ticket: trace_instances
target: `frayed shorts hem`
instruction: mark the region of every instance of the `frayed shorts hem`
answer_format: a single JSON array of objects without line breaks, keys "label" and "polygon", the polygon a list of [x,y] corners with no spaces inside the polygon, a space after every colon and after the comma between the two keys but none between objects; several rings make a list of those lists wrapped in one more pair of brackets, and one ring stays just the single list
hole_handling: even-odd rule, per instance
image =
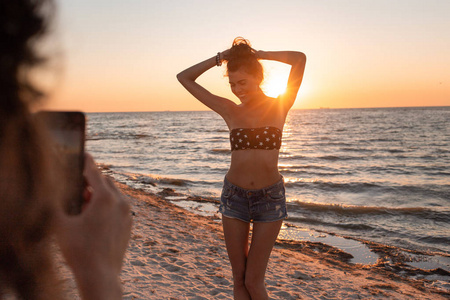
[{"label": "frayed shorts hem", "polygon": [[249,220],[244,220],[238,217],[227,216],[226,214],[222,213],[222,216],[227,218],[232,219],[238,220],[247,223],[269,223],[281,221],[286,219],[288,218],[287,214],[285,217],[281,217],[278,219],[271,220],[265,221],[256,220],[258,221],[253,220],[247,221]]}]

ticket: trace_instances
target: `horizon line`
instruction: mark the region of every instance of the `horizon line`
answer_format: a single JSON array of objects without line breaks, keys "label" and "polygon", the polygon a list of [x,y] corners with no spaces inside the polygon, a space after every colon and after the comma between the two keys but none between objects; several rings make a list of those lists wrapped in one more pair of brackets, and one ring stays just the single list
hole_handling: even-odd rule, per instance
[{"label": "horizon line", "polygon": [[[293,108],[290,110],[329,110],[352,109],[387,109],[416,108],[450,108],[450,105],[437,105],[435,106],[403,106],[381,107],[383,106],[377,107],[328,107],[306,108]],[[158,110],[150,111],[152,110],[132,111],[82,111],[88,113],[135,113],[158,112],[198,112],[209,111],[214,112],[210,109],[203,110]]]}]

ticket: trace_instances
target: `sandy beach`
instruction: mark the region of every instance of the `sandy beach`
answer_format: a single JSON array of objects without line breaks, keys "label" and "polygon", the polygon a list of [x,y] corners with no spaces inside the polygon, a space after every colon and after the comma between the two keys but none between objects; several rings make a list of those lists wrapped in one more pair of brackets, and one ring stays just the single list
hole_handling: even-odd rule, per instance
[{"label": "sandy beach", "polygon": [[[121,277],[125,299],[232,299],[232,275],[226,251],[219,217],[206,217],[195,214],[177,206],[158,196],[117,183],[117,185],[130,200],[134,221],[129,248],[127,252]],[[271,299],[448,299],[450,295],[447,291],[434,287],[425,279],[413,279],[400,276],[395,269],[388,270],[379,264],[369,266],[349,263],[345,253],[335,248],[321,245],[278,240],[270,259],[266,276],[266,284]],[[80,299],[74,289],[75,284],[66,268],[62,266],[62,278],[71,299]]]}]

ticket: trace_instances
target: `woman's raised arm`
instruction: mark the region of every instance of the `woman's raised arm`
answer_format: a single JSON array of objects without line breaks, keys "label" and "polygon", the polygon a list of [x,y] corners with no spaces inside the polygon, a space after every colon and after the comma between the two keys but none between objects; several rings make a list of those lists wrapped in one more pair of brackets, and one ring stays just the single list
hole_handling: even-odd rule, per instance
[{"label": "woman's raised arm", "polygon": [[261,50],[256,52],[259,59],[268,60],[272,60],[277,61],[291,65],[291,69],[288,80],[286,91],[285,93],[279,96],[279,98],[283,103],[283,105],[287,111],[292,107],[294,103],[297,96],[298,91],[302,82],[306,61],[306,56],[303,52],[289,51],[261,51]]},{"label": "woman's raised arm", "polygon": [[[229,115],[231,110],[236,104],[230,100],[213,94],[203,87],[196,82],[196,79],[202,74],[213,67],[217,65],[217,57],[211,57],[177,74],[177,78],[182,85],[196,98],[201,102],[211,109],[219,114],[223,117]],[[224,56],[224,52],[222,52],[219,58],[219,62]]]}]

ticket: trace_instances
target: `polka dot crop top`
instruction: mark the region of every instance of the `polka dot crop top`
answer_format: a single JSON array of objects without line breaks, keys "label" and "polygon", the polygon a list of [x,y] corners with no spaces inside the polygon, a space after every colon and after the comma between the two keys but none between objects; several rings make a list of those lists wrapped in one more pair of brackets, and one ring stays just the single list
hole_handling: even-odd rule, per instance
[{"label": "polka dot crop top", "polygon": [[276,127],[266,126],[267,127],[253,128],[235,128],[230,131],[230,137],[231,151],[239,150],[254,149],[262,149],[267,150],[280,149],[282,136],[282,131]]}]

